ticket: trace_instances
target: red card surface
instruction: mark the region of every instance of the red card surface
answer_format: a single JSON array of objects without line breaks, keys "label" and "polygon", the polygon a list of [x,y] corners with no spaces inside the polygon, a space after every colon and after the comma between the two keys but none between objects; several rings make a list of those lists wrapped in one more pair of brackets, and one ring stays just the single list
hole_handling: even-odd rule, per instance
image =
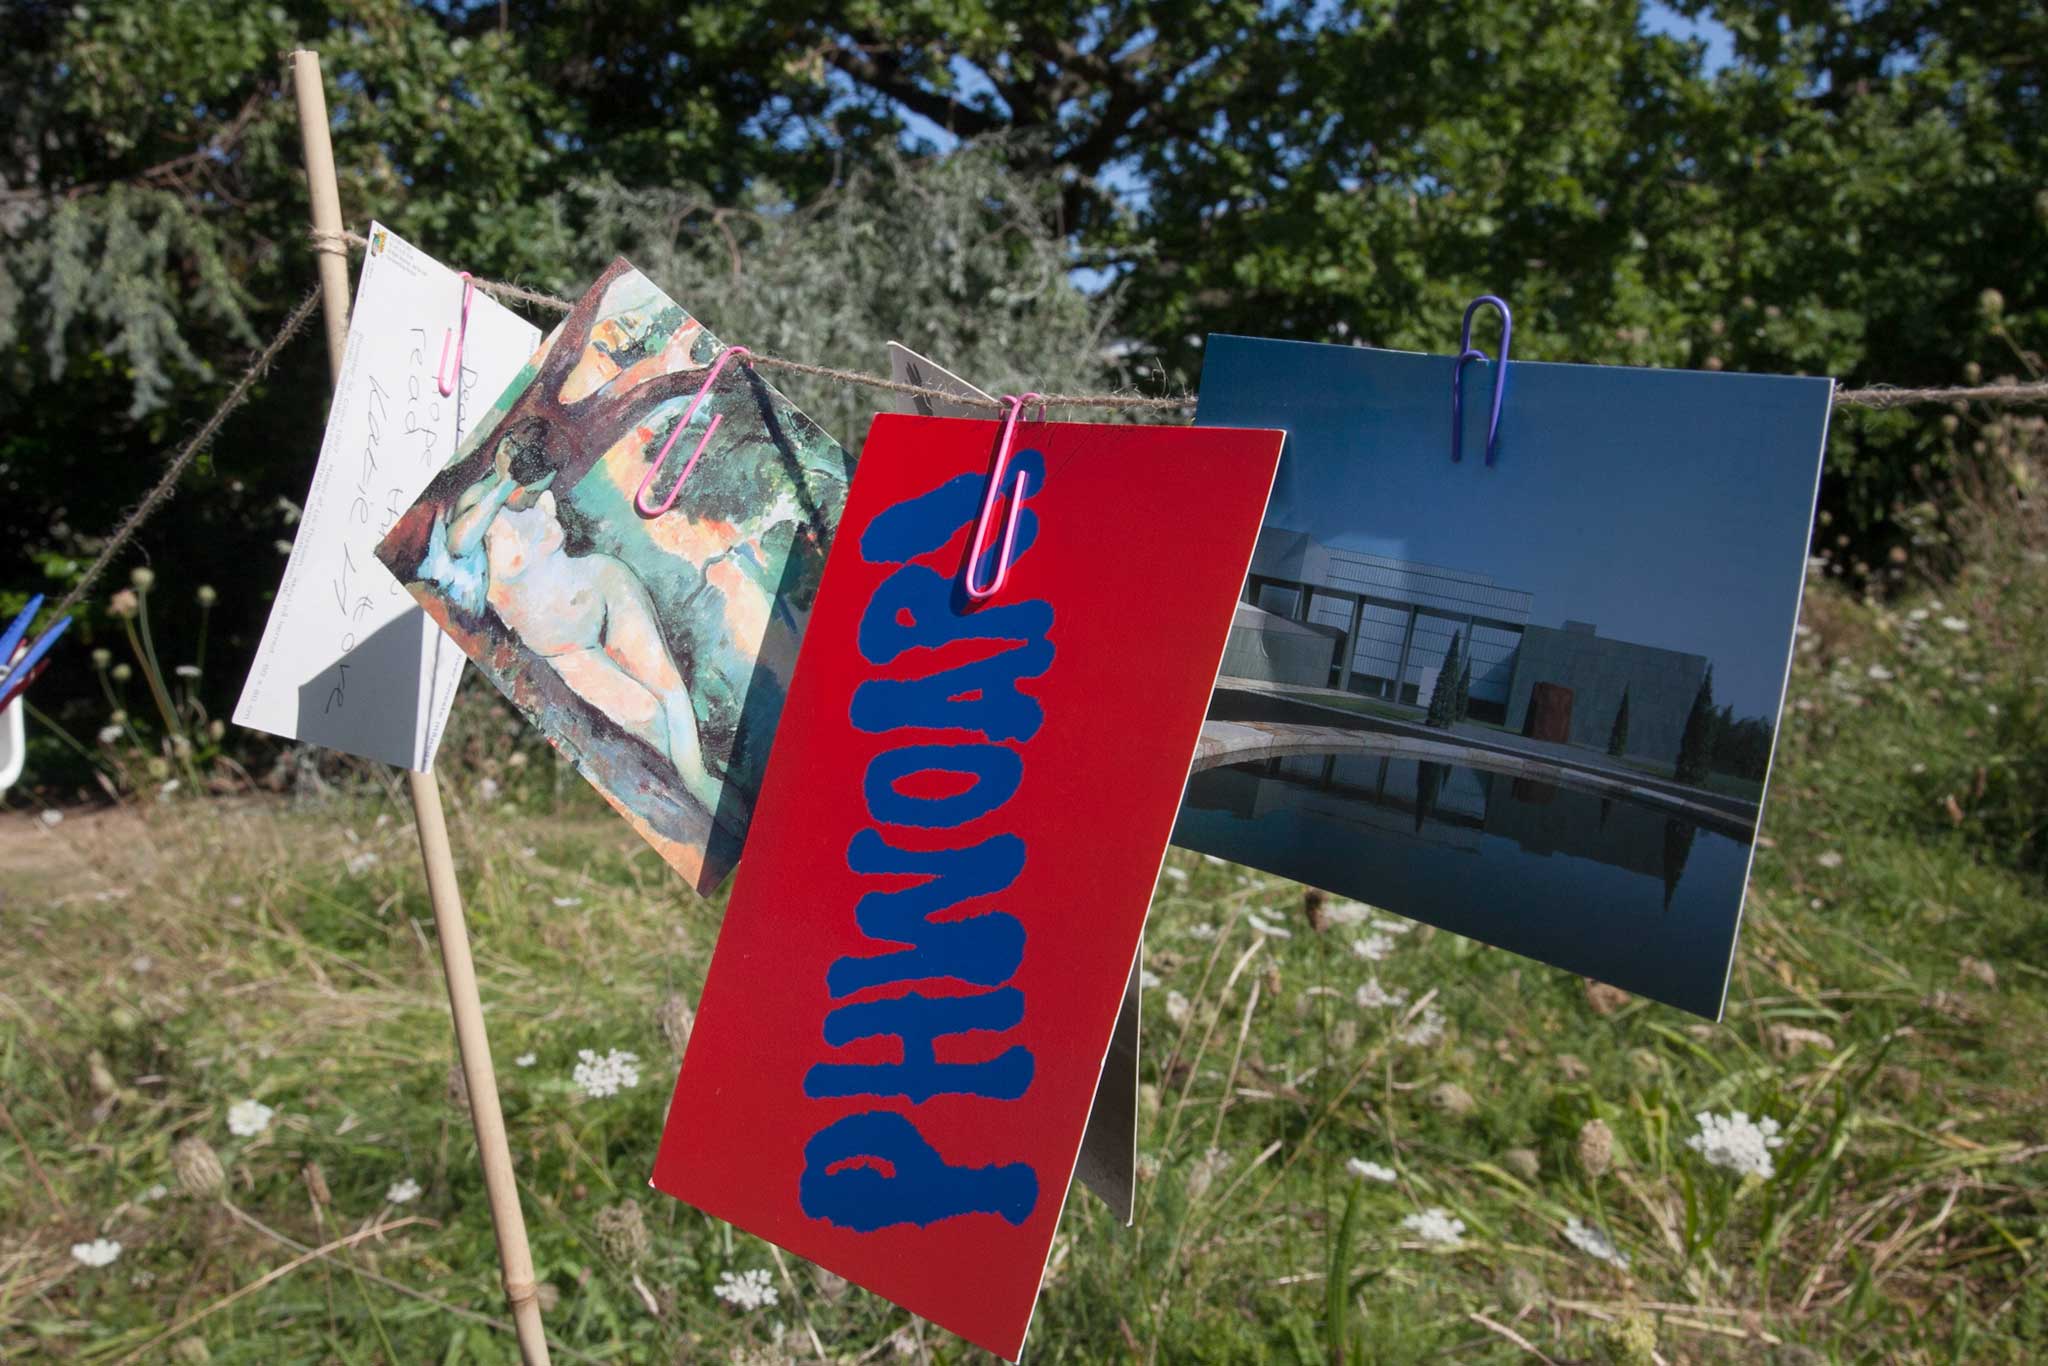
[{"label": "red card surface", "polygon": [[995,454],[998,422],[882,414],[872,424],[809,624],[660,1148],[654,1186],[827,1267],[1012,1360],[1018,1357],[1279,456],[1280,431],[1020,423],[1004,481],[1029,480],[1012,571],[994,600],[970,604],[960,574]]}]

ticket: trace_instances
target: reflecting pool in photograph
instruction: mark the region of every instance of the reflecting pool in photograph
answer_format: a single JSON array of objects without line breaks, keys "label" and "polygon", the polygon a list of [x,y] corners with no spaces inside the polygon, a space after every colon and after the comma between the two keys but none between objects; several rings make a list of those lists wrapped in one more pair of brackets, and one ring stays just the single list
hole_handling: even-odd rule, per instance
[{"label": "reflecting pool in photograph", "polygon": [[1657,803],[1465,766],[1349,750],[1257,759],[1195,772],[1173,838],[1184,847],[1228,851],[1229,857],[1709,1016],[1718,1016],[1751,850],[1748,842],[1703,826]]}]

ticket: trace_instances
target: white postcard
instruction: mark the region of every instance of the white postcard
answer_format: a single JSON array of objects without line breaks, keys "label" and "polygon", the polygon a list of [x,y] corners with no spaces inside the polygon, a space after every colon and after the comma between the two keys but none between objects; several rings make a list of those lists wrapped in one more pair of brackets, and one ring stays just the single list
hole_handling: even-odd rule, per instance
[{"label": "white postcard", "polygon": [[237,725],[416,770],[429,768],[455,696],[465,658],[375,557],[374,547],[534,354],[542,332],[478,291],[465,303],[461,277],[374,222],[352,312],[346,352],[312,483],[262,640],[234,714]]}]

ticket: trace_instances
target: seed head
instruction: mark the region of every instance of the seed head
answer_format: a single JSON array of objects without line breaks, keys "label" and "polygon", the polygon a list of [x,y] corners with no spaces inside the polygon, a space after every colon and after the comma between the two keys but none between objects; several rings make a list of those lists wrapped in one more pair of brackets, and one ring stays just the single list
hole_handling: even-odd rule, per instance
[{"label": "seed head", "polygon": [[1647,1317],[1639,1313],[1630,1313],[1604,1324],[1599,1335],[1604,1357],[1616,1366],[1651,1366],[1657,1359],[1657,1340],[1654,1326]]},{"label": "seed head", "polygon": [[93,649],[91,653],[91,660],[96,669],[104,671],[112,664],[112,654],[109,649],[102,647]]},{"label": "seed head", "polygon": [[155,578],[154,571],[146,566],[137,566],[130,572],[131,584],[138,594],[146,594],[153,586]]},{"label": "seed head", "polygon": [[225,1185],[225,1172],[219,1155],[204,1138],[195,1135],[179,1140],[171,1149],[171,1163],[180,1187],[186,1194],[197,1197],[213,1196],[223,1190]]},{"label": "seed head", "polygon": [[203,608],[209,608],[217,602],[217,591],[210,585],[200,585],[195,592],[196,602]]},{"label": "seed head", "polygon": [[1598,1178],[1612,1166],[1613,1148],[1613,1133],[1603,1120],[1595,1118],[1586,1122],[1580,1131],[1576,1145],[1576,1155],[1581,1168],[1589,1178]]},{"label": "seed head", "polygon": [[651,1237],[638,1204],[630,1199],[600,1210],[594,1221],[594,1228],[600,1245],[607,1255],[630,1266],[639,1264],[651,1250]]}]

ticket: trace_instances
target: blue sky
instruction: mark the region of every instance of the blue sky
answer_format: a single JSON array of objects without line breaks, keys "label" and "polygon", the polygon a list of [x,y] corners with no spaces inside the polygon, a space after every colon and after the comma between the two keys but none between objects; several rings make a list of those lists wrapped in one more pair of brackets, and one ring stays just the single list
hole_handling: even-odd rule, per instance
[{"label": "blue sky", "polygon": [[1496,467],[1482,462],[1490,365],[1469,368],[1465,459],[1453,465],[1449,447],[1450,358],[1309,343],[1211,336],[1200,384],[1199,425],[1281,427],[1290,433],[1266,521],[1348,548],[1493,576],[1500,585],[1533,593],[1531,625],[1593,622],[1602,636],[1707,656],[1713,665],[1716,700],[1741,716],[1776,715],[1804,571],[1830,389],[1825,380],[1664,370],[1527,363],[1511,364]]}]

